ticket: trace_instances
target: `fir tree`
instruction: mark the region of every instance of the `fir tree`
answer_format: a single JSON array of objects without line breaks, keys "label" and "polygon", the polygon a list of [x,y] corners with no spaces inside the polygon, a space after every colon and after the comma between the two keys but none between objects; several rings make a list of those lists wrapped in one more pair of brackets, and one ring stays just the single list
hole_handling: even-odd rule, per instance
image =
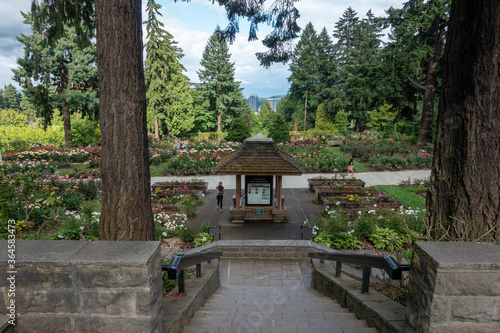
[{"label": "fir tree", "polygon": [[242,89],[234,78],[235,69],[234,64],[230,62],[230,57],[229,48],[218,25],[216,29],[209,39],[200,62],[203,68],[198,73],[199,79],[201,83],[198,86],[204,97],[204,105],[209,112],[215,113],[217,120],[217,131],[220,132],[231,123],[232,120],[240,116],[245,108],[246,103],[242,94]]},{"label": "fir tree", "polygon": [[275,114],[268,101],[264,102],[264,103],[260,108],[259,113],[257,117],[258,125],[258,131],[263,134],[267,134],[269,131],[271,127],[274,120]]},{"label": "fir tree", "polygon": [[181,73],[186,69],[179,63],[183,56],[181,48],[177,47],[172,35],[163,29],[164,24],[157,19],[161,6],[157,4],[153,0],[149,0],[147,4],[148,20],[145,22],[148,40],[145,45],[146,53],[145,69],[148,127],[154,130],[155,137],[158,138],[160,134],[175,135],[185,134],[194,127],[194,116],[192,104],[193,100],[189,89],[187,77]]},{"label": "fir tree", "polygon": [[398,51],[397,59],[403,74],[402,80],[408,80],[423,92],[423,104],[418,143],[424,145],[432,142],[433,134],[432,129],[435,117],[435,104],[441,73],[439,67],[445,44],[451,0],[426,1],[422,0],[410,0],[404,4],[402,9],[395,9],[391,7],[388,11],[389,15],[388,21],[391,25],[391,38],[394,49]]},{"label": "fir tree", "polygon": [[8,84],[10,85],[5,85],[3,90],[2,103],[0,107],[7,109],[11,109],[18,110],[20,109],[21,95],[12,84]]},{"label": "fir tree", "polygon": [[284,143],[288,141],[289,139],[289,129],[284,120],[284,119],[281,114],[276,114],[273,121],[272,125],[269,131],[269,137],[272,138],[275,143]]},{"label": "fir tree", "polygon": [[226,135],[226,140],[229,141],[237,142],[241,142],[250,136],[250,132],[249,127],[242,118],[236,118],[232,123],[230,128],[229,129],[227,137]]},{"label": "fir tree", "polygon": [[[96,61],[96,50],[94,44],[82,49],[74,42],[75,30],[69,27],[64,27],[64,33],[55,43],[50,43],[47,38],[49,26],[35,24],[35,18],[31,15],[22,13],[25,19],[23,23],[31,25],[32,35],[21,35],[18,39],[24,46],[24,57],[17,60],[19,67],[13,70],[15,80],[21,84],[25,93],[43,117],[45,127],[51,123],[54,108],[58,108],[62,114],[64,122],[65,143],[70,145],[71,114],[77,111],[92,118],[98,118],[98,100],[97,96],[98,84]],[[88,32],[88,36],[93,36],[93,32]]]},{"label": "fir tree", "polygon": [[316,117],[315,128],[316,130],[325,131],[329,131],[332,129],[333,125],[326,109],[325,103],[321,103],[318,107],[316,111]]},{"label": "fir tree", "polygon": [[318,76],[318,37],[311,22],[309,22],[306,26],[293,52],[289,70],[292,72],[288,79],[291,84],[289,93],[304,101],[303,116],[303,130],[307,130],[308,107],[310,95],[314,96],[317,88]]}]

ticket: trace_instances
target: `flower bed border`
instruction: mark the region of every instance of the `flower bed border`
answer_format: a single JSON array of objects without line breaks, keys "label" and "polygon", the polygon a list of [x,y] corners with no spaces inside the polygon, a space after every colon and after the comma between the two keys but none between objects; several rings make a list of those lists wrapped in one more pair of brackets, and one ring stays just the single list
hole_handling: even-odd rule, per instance
[{"label": "flower bed border", "polygon": [[186,187],[186,188],[191,190],[200,191],[205,195],[207,194],[208,188],[208,182],[205,182],[201,184],[192,184],[189,182],[174,184],[167,182],[155,182],[152,186],[152,191],[154,191],[158,188],[161,190],[172,189],[182,187]]},{"label": "flower bed border", "polygon": [[329,185],[333,185],[339,183],[339,182],[343,182],[347,185],[351,185],[364,187],[367,184],[363,181],[358,179],[357,180],[343,179],[330,179],[320,180],[312,179],[308,179],[307,178],[309,191],[313,192],[315,186]]}]

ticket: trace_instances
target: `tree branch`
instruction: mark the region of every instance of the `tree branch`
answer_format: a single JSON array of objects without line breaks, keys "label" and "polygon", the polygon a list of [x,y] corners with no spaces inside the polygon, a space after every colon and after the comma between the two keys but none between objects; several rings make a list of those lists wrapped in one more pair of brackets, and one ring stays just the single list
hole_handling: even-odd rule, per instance
[{"label": "tree branch", "polygon": [[409,81],[413,84],[419,88],[423,89],[421,90],[426,90],[427,88],[426,86],[419,83],[414,80],[409,76],[408,77]]}]

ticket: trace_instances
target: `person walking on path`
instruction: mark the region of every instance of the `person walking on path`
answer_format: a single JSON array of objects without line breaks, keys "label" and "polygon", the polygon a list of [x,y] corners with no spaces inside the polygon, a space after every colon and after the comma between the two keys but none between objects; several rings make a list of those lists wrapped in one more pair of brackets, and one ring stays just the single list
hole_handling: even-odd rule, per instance
[{"label": "person walking on path", "polygon": [[353,170],[354,166],[353,165],[353,158],[351,155],[350,158],[348,166],[348,170],[347,174],[349,175],[349,171],[354,177]]},{"label": "person walking on path", "polygon": [[217,199],[217,207],[219,208],[221,213],[222,213],[222,205],[224,190],[224,186],[223,188],[222,183],[223,182],[219,181],[219,185],[216,187]]}]

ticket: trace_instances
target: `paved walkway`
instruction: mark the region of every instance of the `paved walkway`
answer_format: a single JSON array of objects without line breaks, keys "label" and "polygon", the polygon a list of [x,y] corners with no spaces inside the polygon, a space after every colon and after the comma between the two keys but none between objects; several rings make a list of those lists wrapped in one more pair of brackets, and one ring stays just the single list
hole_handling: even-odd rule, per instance
[{"label": "paved walkway", "polygon": [[[209,190],[203,200],[203,204],[198,210],[195,217],[189,221],[190,226],[196,229],[205,221],[212,226],[221,225],[222,239],[227,240],[254,239],[271,240],[300,239],[301,235],[300,227],[304,222],[314,216],[318,216],[323,210],[323,206],[314,202],[314,194],[308,191],[307,179],[319,176],[330,177],[334,174],[306,174],[296,177],[284,177],[284,186],[283,195],[285,199],[285,207],[288,211],[288,223],[275,223],[268,221],[248,221],[243,224],[234,224],[230,222],[230,215],[231,199],[235,192],[235,176],[215,176],[197,177],[207,181]],[[430,176],[430,170],[418,170],[416,171],[383,172],[357,173],[357,178],[366,182],[367,186],[391,184],[398,185],[401,180],[414,179],[421,179]],[[216,199],[215,188],[219,180],[222,180],[226,190],[224,197],[222,214],[216,207]],[[178,179],[188,180],[194,177],[154,177],[152,181],[162,181]],[[305,230],[305,240],[312,236]]]},{"label": "paved walkway", "polygon": [[376,329],[368,327],[365,321],[356,319],[356,316],[328,297],[321,295],[310,287],[311,273],[311,265],[309,261],[238,260],[220,260],[221,286],[195,314],[183,331],[184,333],[203,332],[238,332],[242,333],[275,332],[285,333],[294,332],[306,333],[310,332],[377,333]]},{"label": "paved walkway", "polygon": [[[366,182],[366,186],[385,185],[398,185],[402,180],[427,178],[430,177],[430,170],[408,170],[406,171],[387,171],[375,172],[355,173],[356,177]],[[213,190],[217,186],[219,181],[222,181],[225,189],[236,189],[236,176],[231,176],[206,175],[204,176],[182,176],[160,177],[151,177],[151,183],[163,181],[181,180],[189,180],[194,178],[199,179],[203,179],[208,182],[208,188]],[[324,177],[335,177],[336,174],[332,173],[317,173],[315,174],[307,173],[300,176],[283,176],[283,189],[300,188],[308,188],[307,178]],[[244,184],[244,179],[242,179],[242,183]]]}]

